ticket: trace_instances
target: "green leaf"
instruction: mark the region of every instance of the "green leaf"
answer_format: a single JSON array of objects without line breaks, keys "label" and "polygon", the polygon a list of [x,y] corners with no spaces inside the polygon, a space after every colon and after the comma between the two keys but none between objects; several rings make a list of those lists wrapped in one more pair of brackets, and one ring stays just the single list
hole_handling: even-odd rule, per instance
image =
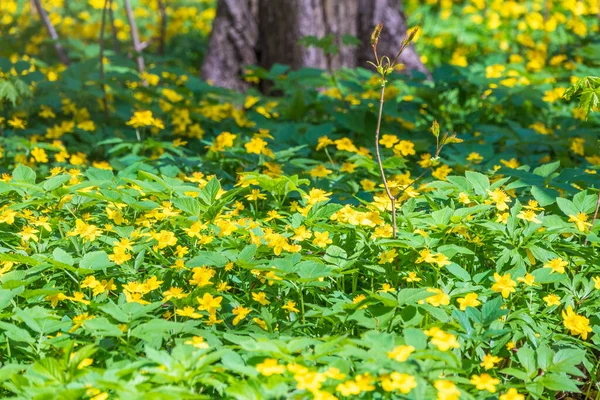
[{"label": "green leaf", "polygon": [[567,392],[579,393],[580,391],[576,383],[582,384],[574,380],[563,374],[550,373],[541,377],[537,382],[541,383],[545,388],[556,391]]},{"label": "green leaf", "polygon": [[497,297],[492,300],[487,302],[483,305],[481,310],[482,314],[483,322],[484,325],[490,324],[494,321],[507,314],[508,314],[508,310],[502,309],[501,308],[503,304],[501,297]]},{"label": "green leaf", "polygon": [[49,178],[41,183],[42,188],[47,191],[51,191],[56,189],[60,187],[65,183],[69,181],[72,178],[68,175],[59,175]]},{"label": "green leaf", "polygon": [[107,318],[102,317],[98,317],[84,322],[83,327],[89,334],[95,337],[118,337],[123,335],[123,333],[118,326],[110,322]]},{"label": "green leaf", "polygon": [[22,182],[31,184],[35,184],[36,178],[36,173],[29,167],[19,164],[14,170],[12,174],[12,180],[18,182]]},{"label": "green leaf", "polygon": [[11,102],[14,107],[19,97],[19,93],[15,87],[10,81],[6,80],[0,80],[0,100],[7,100]]},{"label": "green leaf", "polygon": [[410,304],[417,304],[419,301],[435,295],[435,293],[428,292],[425,288],[408,288],[399,290],[397,298],[399,305]]},{"label": "green leaf", "polygon": [[12,298],[19,294],[20,294],[24,291],[24,287],[20,286],[22,287],[16,288],[18,289],[10,290],[0,289],[0,310],[2,310],[8,305],[9,305]]},{"label": "green leaf", "polygon": [[470,171],[466,171],[465,176],[468,181],[473,187],[474,191],[479,195],[483,196],[487,196],[487,191],[490,187],[489,177],[478,172]]},{"label": "green leaf", "polygon": [[560,160],[559,160],[552,163],[545,164],[538,167],[533,170],[533,173],[540,176],[544,177],[548,177],[560,167]]},{"label": "green leaf", "polygon": [[577,366],[581,364],[585,359],[586,351],[579,349],[561,349],[555,354],[547,371],[559,373],[567,373],[572,375],[583,376],[583,374]]},{"label": "green leaf", "polygon": [[529,378],[530,379],[537,375],[537,368],[536,364],[535,351],[527,346],[525,346],[520,348],[517,352],[517,357],[520,363],[525,370]]},{"label": "green leaf", "polygon": [[104,251],[95,251],[85,254],[79,263],[80,268],[92,270],[99,270],[107,268],[111,266],[115,265],[108,257],[107,253]]},{"label": "green leaf", "polygon": [[56,261],[72,266],[74,263],[73,257],[68,253],[62,249],[60,248],[55,248],[53,252],[53,257]]},{"label": "green leaf", "polygon": [[471,277],[469,273],[464,269],[455,263],[451,263],[451,264],[446,266],[445,268],[453,275],[465,282],[471,281]]},{"label": "green leaf", "polygon": [[18,327],[11,323],[0,321],[0,331],[10,339],[14,341],[21,342],[25,342],[31,344],[35,343],[36,341],[29,333],[27,330]]},{"label": "green leaf", "polygon": [[337,275],[333,273],[331,268],[320,262],[312,261],[304,261],[296,265],[296,272],[300,278],[304,281],[314,280],[322,277],[331,276]]},{"label": "green leaf", "polygon": [[209,206],[214,204],[221,187],[219,180],[215,177],[213,177],[201,190],[197,198],[205,204]]},{"label": "green leaf", "polygon": [[563,213],[568,216],[571,215],[575,215],[579,212],[573,203],[573,202],[567,199],[559,197],[560,198],[556,198],[556,201],[558,206]]},{"label": "green leaf", "polygon": [[182,198],[178,198],[173,200],[173,204],[179,209],[190,215],[196,216],[200,215],[201,211],[201,205],[199,201],[193,198],[187,197]]},{"label": "green leaf", "polygon": [[185,264],[190,267],[198,267],[202,266],[215,267],[215,266],[220,268],[225,266],[230,260],[222,255],[216,252],[210,251],[199,251],[197,256],[194,257]]},{"label": "green leaf", "polygon": [[560,196],[559,192],[553,189],[548,188],[544,188],[537,186],[532,186],[531,193],[535,200],[538,202],[540,206],[544,207],[552,204],[556,202],[556,199]]}]

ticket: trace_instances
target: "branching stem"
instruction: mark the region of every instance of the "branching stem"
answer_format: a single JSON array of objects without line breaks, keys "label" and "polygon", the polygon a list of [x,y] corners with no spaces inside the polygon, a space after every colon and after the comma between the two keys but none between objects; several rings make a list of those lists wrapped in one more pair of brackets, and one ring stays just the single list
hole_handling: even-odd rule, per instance
[{"label": "branching stem", "polygon": [[34,4],[41,19],[44,25],[50,36],[55,43],[55,48],[58,55],[62,63],[69,66],[71,62],[65,50],[62,46],[59,41],[58,35],[54,27],[45,10],[41,4],[41,0],[33,0],[33,4]]},{"label": "branching stem", "polygon": [[145,70],[145,64],[144,59],[142,53],[143,48],[141,45],[138,31],[130,0],[124,0],[125,9],[130,27],[134,50],[137,56],[136,58],[138,67],[139,74],[143,74]]},{"label": "branching stem", "polygon": [[105,0],[102,16],[100,32],[99,47],[100,47],[99,51],[100,67],[99,66],[100,83],[101,89],[103,93],[102,104],[103,105],[105,118],[108,120],[109,116],[108,111],[108,105],[106,89],[104,81],[104,36],[106,20],[107,9],[111,6],[111,0]]},{"label": "branching stem", "polygon": [[381,123],[383,112],[384,99],[385,91],[385,80],[382,76],[382,83],[380,95],[379,108],[377,124],[375,135],[375,145],[377,161],[379,168],[384,187],[387,195],[390,200],[392,209],[392,220],[393,238],[395,239],[397,234],[396,217],[396,200],[395,196],[391,193],[384,170],[382,161],[381,159],[379,143],[380,131]]}]

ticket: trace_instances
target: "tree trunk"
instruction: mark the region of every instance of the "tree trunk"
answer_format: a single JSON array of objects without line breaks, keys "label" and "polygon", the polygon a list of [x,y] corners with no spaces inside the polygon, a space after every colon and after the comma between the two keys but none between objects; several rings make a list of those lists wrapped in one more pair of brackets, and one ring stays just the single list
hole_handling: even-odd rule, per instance
[{"label": "tree trunk", "polygon": [[[378,46],[380,55],[388,55],[391,59],[396,55],[406,34],[406,19],[400,8],[400,0],[219,0],[208,49],[201,74],[216,85],[241,90],[248,86],[239,76],[245,65],[256,64],[268,69],[275,63],[288,65],[293,68],[310,67],[332,70],[341,67],[368,67],[366,61],[373,58],[369,40],[375,25],[381,21],[385,27]],[[325,54],[322,49],[303,46],[297,42],[304,36],[324,37],[330,34],[334,36],[339,51],[335,54]],[[408,70],[421,72],[431,77],[411,45],[400,58]],[[341,42],[344,35],[356,36],[363,42],[362,46],[346,46]]]},{"label": "tree trunk", "polygon": [[258,33],[255,2],[251,0],[219,0],[207,53],[205,57],[202,72],[203,78],[210,81],[215,85],[238,90],[245,90],[249,85],[240,78],[244,66],[257,63],[256,44],[257,46]]}]

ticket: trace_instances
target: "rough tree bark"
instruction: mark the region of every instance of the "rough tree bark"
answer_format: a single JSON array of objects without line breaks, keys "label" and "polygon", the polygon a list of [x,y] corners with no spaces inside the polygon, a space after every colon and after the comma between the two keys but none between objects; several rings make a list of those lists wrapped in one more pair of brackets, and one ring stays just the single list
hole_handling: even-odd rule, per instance
[{"label": "rough tree bark", "polygon": [[[382,22],[385,27],[379,43],[380,53],[395,56],[407,31],[406,19],[400,8],[400,0],[219,0],[212,33],[202,69],[202,76],[216,85],[241,90],[247,89],[248,84],[239,78],[245,65],[256,64],[268,68],[277,63],[286,64],[293,68],[310,67],[326,69],[345,67],[367,66],[366,61],[372,59],[372,50],[369,43],[370,36],[376,24]],[[304,36],[322,37],[334,34],[339,52],[333,55],[325,55],[321,49],[304,47],[297,42]],[[409,70],[419,71],[430,77],[429,73],[412,46],[401,55],[401,60]],[[346,34],[355,36],[363,41],[363,45],[356,47],[342,45],[341,37]]]},{"label": "rough tree bark", "polygon": [[233,89],[242,90],[247,89],[247,84],[240,77],[243,66],[251,64],[256,64],[258,59],[255,49],[258,37],[258,29],[255,16],[256,15],[255,0],[219,0],[208,49],[203,65],[202,72],[203,78],[212,82],[216,85]]}]

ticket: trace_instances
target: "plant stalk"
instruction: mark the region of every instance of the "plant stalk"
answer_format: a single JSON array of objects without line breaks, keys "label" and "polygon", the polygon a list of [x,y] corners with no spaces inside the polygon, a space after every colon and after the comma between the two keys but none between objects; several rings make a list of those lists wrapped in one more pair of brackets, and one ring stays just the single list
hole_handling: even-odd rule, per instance
[{"label": "plant stalk", "polygon": [[378,116],[376,131],[375,136],[375,143],[376,155],[379,168],[382,179],[387,195],[391,202],[392,212],[392,220],[393,238],[395,239],[397,235],[396,212],[396,206],[395,208],[396,198],[392,194],[388,184],[381,159],[379,143],[380,130],[383,111],[385,88],[385,79],[386,78],[382,77],[382,84],[380,96]]}]

